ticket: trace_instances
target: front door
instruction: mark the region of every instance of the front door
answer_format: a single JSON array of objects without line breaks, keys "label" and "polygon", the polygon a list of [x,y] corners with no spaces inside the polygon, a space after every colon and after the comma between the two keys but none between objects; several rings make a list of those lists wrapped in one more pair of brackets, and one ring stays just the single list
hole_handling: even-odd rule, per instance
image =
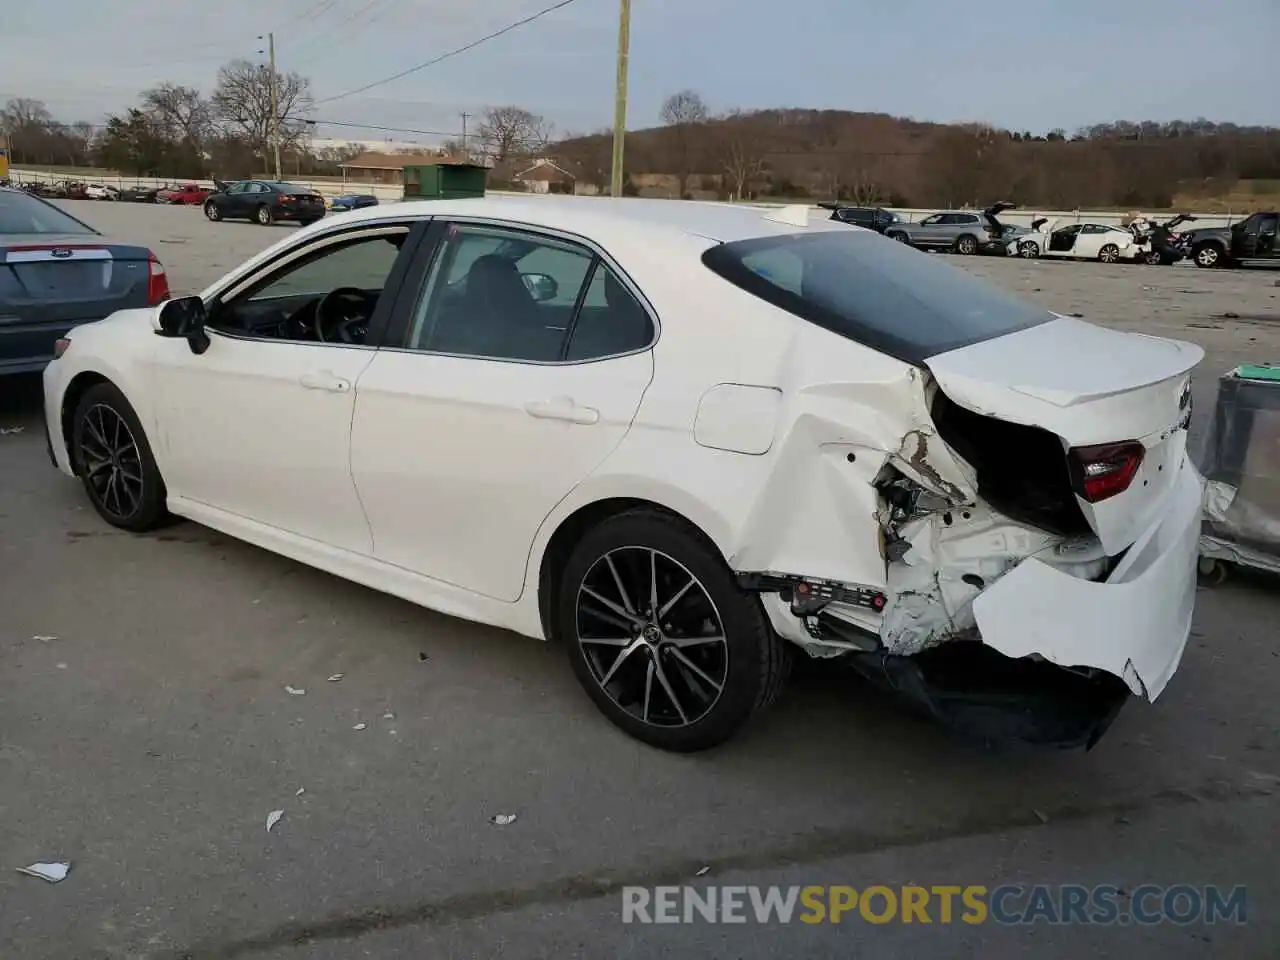
[{"label": "front door", "polygon": [[387,341],[402,346],[380,350],[358,383],[352,441],[353,472],[372,527],[376,558],[492,598],[514,602],[522,591],[530,548],[541,523],[557,504],[613,451],[626,433],[652,377],[654,322],[619,272],[588,247],[574,240],[474,223],[438,224],[439,240],[412,269],[392,321]]},{"label": "front door", "polygon": [[[156,434],[169,493],[338,548],[368,554],[371,550],[369,527],[354,486],[350,466],[350,433],[356,383],[376,353],[357,318],[351,343],[340,342],[335,332],[347,315],[366,310],[374,328],[391,305],[379,299],[410,232],[409,226],[370,225],[326,235],[287,251],[210,302],[210,346],[202,355],[193,354],[184,340],[163,340],[156,357]],[[341,287],[364,292],[364,297],[345,297],[322,313],[333,323],[321,323],[315,310],[322,296]]]}]

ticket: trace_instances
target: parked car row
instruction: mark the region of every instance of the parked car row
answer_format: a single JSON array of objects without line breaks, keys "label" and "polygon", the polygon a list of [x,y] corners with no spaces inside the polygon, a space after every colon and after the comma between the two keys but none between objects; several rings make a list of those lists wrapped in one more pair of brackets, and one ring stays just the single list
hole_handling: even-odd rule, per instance
[{"label": "parked car row", "polygon": [[1022,257],[1096,260],[1105,263],[1132,262],[1167,266],[1187,258],[1204,268],[1242,265],[1280,259],[1276,241],[1279,216],[1275,211],[1256,213],[1232,226],[1201,228],[1176,233],[1174,228],[1197,219],[1191,214],[1181,214],[1163,222],[1140,218],[1128,226],[1045,217],[1034,218],[1029,228],[1002,223],[998,216],[1015,205],[1004,201],[979,210],[940,211],[913,223],[884,208],[848,206],[824,201],[819,206],[832,212],[829,219],[870,229],[917,249],[970,255],[985,254]]}]

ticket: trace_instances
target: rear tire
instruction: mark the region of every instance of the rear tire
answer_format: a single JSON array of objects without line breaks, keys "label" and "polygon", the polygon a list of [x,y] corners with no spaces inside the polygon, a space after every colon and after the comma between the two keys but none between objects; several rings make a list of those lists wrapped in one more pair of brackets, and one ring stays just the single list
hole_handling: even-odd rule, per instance
[{"label": "rear tire", "polygon": [[910,242],[909,236],[905,233],[900,231],[892,231],[885,234],[890,239],[905,244],[909,244]]},{"label": "rear tire", "polygon": [[80,399],[72,418],[72,465],[83,484],[94,508],[105,521],[116,527],[134,532],[144,532],[165,525],[172,519],[166,508],[167,492],[139,418],[121,391],[113,384],[105,382],[91,387]]},{"label": "rear tire", "polygon": [[1195,250],[1193,256],[1194,261],[1197,267],[1209,269],[1220,267],[1224,265],[1226,260],[1224,247],[1216,243],[1207,243]]},{"label": "rear tire", "polygon": [[[638,740],[677,753],[704,750],[725,742],[778,697],[789,671],[791,647],[774,633],[757,597],[743,592],[717,550],[689,523],[655,509],[638,509],[609,518],[588,531],[572,552],[564,568],[553,616],[554,633],[565,642],[573,670],[590,698],[612,723]],[[656,592],[658,612],[651,616]]]},{"label": "rear tire", "polygon": [[274,221],[274,216],[270,208],[265,205],[261,205],[255,210],[254,218],[257,223],[264,226],[271,225]]},{"label": "rear tire", "polygon": [[978,251],[978,242],[976,238],[970,235],[963,235],[957,239],[955,246],[955,250],[958,254],[968,256],[975,255]]}]

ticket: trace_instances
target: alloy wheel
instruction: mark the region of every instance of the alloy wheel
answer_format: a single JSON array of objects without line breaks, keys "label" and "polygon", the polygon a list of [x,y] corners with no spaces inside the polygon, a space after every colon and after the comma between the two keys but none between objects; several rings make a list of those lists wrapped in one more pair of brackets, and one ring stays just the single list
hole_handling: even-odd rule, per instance
[{"label": "alloy wheel", "polygon": [[110,405],[99,403],[89,407],[81,422],[80,447],[83,473],[100,505],[109,513],[122,520],[134,516],[143,501],[143,467],[138,445],[125,419]]},{"label": "alloy wheel", "polygon": [[1215,266],[1218,262],[1219,256],[1217,249],[1211,246],[1208,246],[1201,249],[1196,255],[1196,260],[1199,265],[1207,267]]},{"label": "alloy wheel", "polygon": [[1119,248],[1112,244],[1108,244],[1103,246],[1099,253],[1099,258],[1102,263],[1114,263],[1118,261],[1119,257]]},{"label": "alloy wheel", "polygon": [[620,708],[646,724],[671,728],[693,725],[708,714],[719,700],[728,679],[729,650],[721,617],[706,587],[682,564],[660,550],[629,545],[606,552],[588,570],[578,589],[575,614],[577,641],[594,682]]},{"label": "alloy wheel", "polygon": [[1033,259],[1039,256],[1039,247],[1035,242],[1029,241],[1020,244],[1018,250],[1021,257],[1027,259]]},{"label": "alloy wheel", "polygon": [[971,255],[975,253],[977,248],[977,241],[970,237],[962,237],[958,244],[958,252],[964,255]]}]

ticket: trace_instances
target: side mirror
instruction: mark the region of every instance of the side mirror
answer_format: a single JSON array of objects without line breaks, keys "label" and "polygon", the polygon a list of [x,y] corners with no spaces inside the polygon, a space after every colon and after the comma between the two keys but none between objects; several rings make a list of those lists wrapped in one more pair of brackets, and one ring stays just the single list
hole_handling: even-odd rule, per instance
[{"label": "side mirror", "polygon": [[200,297],[191,296],[167,301],[160,308],[155,321],[155,330],[158,335],[167,338],[186,339],[192,352],[198,355],[206,351],[211,343],[204,329],[206,318],[206,313],[203,301]]},{"label": "side mirror", "polygon": [[545,274],[531,273],[521,275],[522,280],[535,302],[542,303],[554,299],[558,294],[558,282],[552,277]]}]

